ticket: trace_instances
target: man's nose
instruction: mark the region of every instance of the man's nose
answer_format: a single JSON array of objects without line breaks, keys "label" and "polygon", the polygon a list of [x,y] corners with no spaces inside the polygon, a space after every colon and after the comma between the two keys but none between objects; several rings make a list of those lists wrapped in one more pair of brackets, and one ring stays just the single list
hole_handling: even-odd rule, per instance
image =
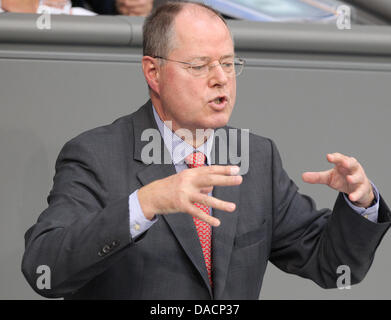
[{"label": "man's nose", "polygon": [[228,80],[228,76],[227,75],[223,69],[220,63],[217,63],[217,64],[210,66],[209,67],[209,82],[210,86],[214,86],[219,85],[217,86],[222,86],[226,84]]}]

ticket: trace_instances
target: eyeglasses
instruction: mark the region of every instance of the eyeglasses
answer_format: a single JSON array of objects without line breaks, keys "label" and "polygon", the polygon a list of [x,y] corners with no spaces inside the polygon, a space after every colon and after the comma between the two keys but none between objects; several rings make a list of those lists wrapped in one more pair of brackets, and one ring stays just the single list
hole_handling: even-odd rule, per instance
[{"label": "eyeglasses", "polygon": [[188,66],[186,67],[192,75],[196,77],[204,77],[208,76],[212,68],[217,67],[215,66],[220,65],[223,71],[229,76],[233,76],[233,75],[237,76],[241,74],[243,70],[245,62],[243,59],[237,57],[233,58],[232,57],[228,58],[224,58],[220,59],[219,63],[214,65],[210,65],[210,62],[195,61],[191,62],[186,62],[174,60],[159,56],[154,56],[154,58],[162,59],[167,61],[180,63]]}]

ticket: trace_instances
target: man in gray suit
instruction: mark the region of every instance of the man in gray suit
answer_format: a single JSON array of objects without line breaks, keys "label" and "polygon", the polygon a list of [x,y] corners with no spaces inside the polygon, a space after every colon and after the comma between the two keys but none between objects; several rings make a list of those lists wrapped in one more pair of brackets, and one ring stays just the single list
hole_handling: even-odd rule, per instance
[{"label": "man in gray suit", "polygon": [[[305,182],[326,184],[340,192],[333,209],[318,211],[310,198],[301,194],[283,169],[278,151],[271,139],[249,134],[247,151],[241,136],[221,135],[217,144],[217,128],[228,134],[227,124],[235,103],[236,75],[242,71],[243,61],[235,57],[232,38],[225,22],[216,12],[205,6],[185,3],[168,3],[153,12],[144,24],[144,54],[142,66],[152,99],[134,113],[119,119],[112,124],[86,132],[68,142],[58,156],[53,188],[48,198],[49,205],[26,235],[26,249],[22,264],[23,273],[35,291],[46,297],[62,297],[73,299],[258,299],[268,260],[284,271],[309,278],[324,288],[336,287],[338,266],[345,265],[351,269],[352,285],[363,279],[373,260],[375,251],[390,224],[390,211],[375,187],[371,184],[357,160],[338,153],[327,155],[334,168],[324,172],[308,172],[302,175]],[[241,176],[235,163],[225,163],[219,150],[236,145],[248,155],[249,167]],[[170,163],[146,161],[149,142],[144,135],[151,130],[158,133],[158,149],[161,156],[169,154]],[[47,266],[51,272],[50,286],[37,286],[37,266]],[[178,136],[178,129],[186,129],[190,135]],[[198,129],[210,129],[201,139]]]}]

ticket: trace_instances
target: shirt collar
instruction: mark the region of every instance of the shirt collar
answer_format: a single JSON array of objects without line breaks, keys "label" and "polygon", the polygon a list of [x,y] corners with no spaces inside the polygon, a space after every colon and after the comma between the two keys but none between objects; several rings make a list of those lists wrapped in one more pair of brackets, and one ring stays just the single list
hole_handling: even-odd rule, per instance
[{"label": "shirt collar", "polygon": [[152,105],[154,117],[159,129],[160,133],[167,148],[171,156],[174,165],[180,164],[184,163],[184,159],[190,154],[194,152],[203,152],[206,156],[207,164],[210,165],[211,161],[210,156],[213,144],[214,134],[214,130],[209,137],[206,142],[200,145],[197,149],[183,140],[170,129],[160,118],[156,111],[154,106]]}]

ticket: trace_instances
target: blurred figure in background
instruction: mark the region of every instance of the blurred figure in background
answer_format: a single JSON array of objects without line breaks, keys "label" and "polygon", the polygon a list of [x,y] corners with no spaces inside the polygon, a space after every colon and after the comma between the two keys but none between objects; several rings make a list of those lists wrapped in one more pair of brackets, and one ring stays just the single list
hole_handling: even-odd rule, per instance
[{"label": "blurred figure in background", "polygon": [[1,9],[5,11],[23,13],[34,13],[37,11],[39,4],[40,0],[2,0],[1,3]]},{"label": "blurred figure in background", "polygon": [[152,11],[153,5],[153,0],[116,0],[116,7],[119,13],[123,15],[148,16],[147,15]]},{"label": "blurred figure in background", "polygon": [[53,14],[91,15],[97,14],[110,15],[144,16],[146,16],[151,12],[153,8],[161,5],[169,0],[0,0],[0,12],[7,11],[7,12],[28,13],[41,13],[45,10]]},{"label": "blurred figure in background", "polygon": [[0,3],[0,12],[4,11],[8,12],[25,13],[38,13],[47,12],[51,14],[58,14],[81,15],[95,15],[95,13],[84,8],[72,7],[72,2],[69,0],[2,0]]},{"label": "blurred figure in background", "polygon": [[159,6],[169,0],[72,0],[73,6],[83,7],[89,9],[90,9],[99,14],[110,15],[114,15],[141,16],[147,16],[152,10],[152,8]]}]

